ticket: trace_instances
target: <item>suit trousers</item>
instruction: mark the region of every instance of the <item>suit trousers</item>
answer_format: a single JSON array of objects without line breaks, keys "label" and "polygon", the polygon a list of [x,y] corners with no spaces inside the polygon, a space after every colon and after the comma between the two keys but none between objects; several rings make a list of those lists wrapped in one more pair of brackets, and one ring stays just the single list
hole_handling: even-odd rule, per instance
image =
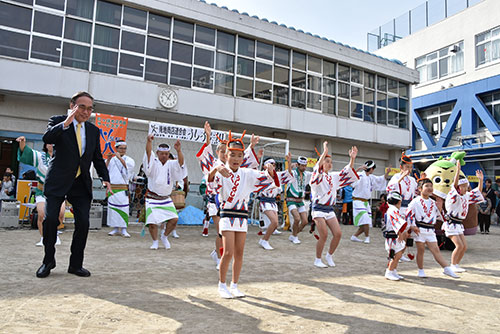
[{"label": "suit trousers", "polygon": [[57,237],[57,228],[59,224],[59,213],[62,202],[66,199],[71,203],[74,215],[75,225],[71,247],[71,255],[69,263],[70,267],[78,269],[82,267],[84,256],[84,251],[87,239],[89,227],[89,214],[92,198],[87,189],[81,176],[74,180],[72,187],[65,197],[55,196],[47,196],[46,203],[46,215],[43,224],[43,241],[45,252],[43,263],[48,264],[55,260],[55,244]]}]

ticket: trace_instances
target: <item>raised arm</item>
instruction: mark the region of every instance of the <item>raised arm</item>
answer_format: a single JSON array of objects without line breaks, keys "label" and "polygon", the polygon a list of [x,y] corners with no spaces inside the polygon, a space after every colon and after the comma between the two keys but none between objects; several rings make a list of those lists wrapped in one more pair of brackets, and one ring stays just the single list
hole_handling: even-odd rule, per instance
[{"label": "raised arm", "polygon": [[211,127],[208,121],[206,121],[204,125],[204,128],[206,136],[206,146],[211,145]]},{"label": "raised arm", "polygon": [[323,151],[317,163],[319,165],[317,166],[322,166],[322,162],[323,163],[325,159],[328,154],[328,143],[329,142],[325,141],[323,143]]},{"label": "raised arm", "polygon": [[461,165],[459,160],[457,160],[456,166],[457,170],[456,173],[454,177],[454,187],[458,187],[458,183],[461,169]]},{"label": "raised arm", "polygon": [[152,149],[152,144],[154,139],[154,135],[153,134],[149,134],[147,137],[146,150],[147,160],[148,164],[150,161]]},{"label": "raised arm", "polygon": [[174,145],[174,149],[177,151],[178,159],[179,166],[183,166],[184,164],[184,158],[183,154],[181,150],[181,143],[178,139]]},{"label": "raised arm", "polygon": [[479,192],[482,192],[483,188],[483,184],[484,176],[482,170],[476,170],[476,176],[477,176],[479,180],[478,187]]},{"label": "raised arm", "polygon": [[351,169],[354,169],[354,163],[357,156],[358,150],[356,146],[353,146],[349,151],[350,161],[350,165]]},{"label": "raised arm", "polygon": [[21,154],[24,150],[26,145],[26,138],[23,136],[21,136],[16,139],[16,140],[19,144],[19,149],[21,152]]}]

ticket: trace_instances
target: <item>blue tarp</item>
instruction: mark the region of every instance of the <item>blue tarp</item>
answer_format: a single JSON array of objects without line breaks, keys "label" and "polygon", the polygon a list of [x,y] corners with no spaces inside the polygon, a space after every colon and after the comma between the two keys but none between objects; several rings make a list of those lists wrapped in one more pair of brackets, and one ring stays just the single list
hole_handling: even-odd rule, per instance
[{"label": "blue tarp", "polygon": [[182,210],[179,214],[178,225],[184,225],[201,226],[203,225],[203,221],[205,216],[203,210],[201,210],[193,206],[188,206]]}]

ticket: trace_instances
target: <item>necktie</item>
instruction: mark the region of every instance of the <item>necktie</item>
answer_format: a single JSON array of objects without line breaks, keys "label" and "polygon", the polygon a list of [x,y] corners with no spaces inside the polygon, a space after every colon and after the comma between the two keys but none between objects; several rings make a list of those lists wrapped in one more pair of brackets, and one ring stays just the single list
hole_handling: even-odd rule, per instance
[{"label": "necktie", "polygon": [[[75,126],[77,127],[76,132],[76,137],[79,151],[79,155],[81,158],[82,152],[82,148],[81,129],[81,123],[79,123]],[[77,178],[81,173],[80,166],[79,165],[75,178]]]}]

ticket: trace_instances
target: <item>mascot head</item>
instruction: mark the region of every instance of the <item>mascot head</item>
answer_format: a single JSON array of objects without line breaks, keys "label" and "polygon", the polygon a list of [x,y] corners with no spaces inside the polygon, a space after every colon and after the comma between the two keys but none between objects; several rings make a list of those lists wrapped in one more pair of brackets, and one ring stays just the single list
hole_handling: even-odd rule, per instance
[{"label": "mascot head", "polygon": [[[433,182],[434,194],[435,195],[444,199],[450,190],[453,185],[453,181],[456,171],[456,162],[460,161],[461,166],[465,165],[464,158],[466,154],[465,152],[454,152],[449,158],[445,158],[441,157],[435,162],[428,167],[425,171],[425,175]],[[461,175],[465,175],[461,170]]]}]

